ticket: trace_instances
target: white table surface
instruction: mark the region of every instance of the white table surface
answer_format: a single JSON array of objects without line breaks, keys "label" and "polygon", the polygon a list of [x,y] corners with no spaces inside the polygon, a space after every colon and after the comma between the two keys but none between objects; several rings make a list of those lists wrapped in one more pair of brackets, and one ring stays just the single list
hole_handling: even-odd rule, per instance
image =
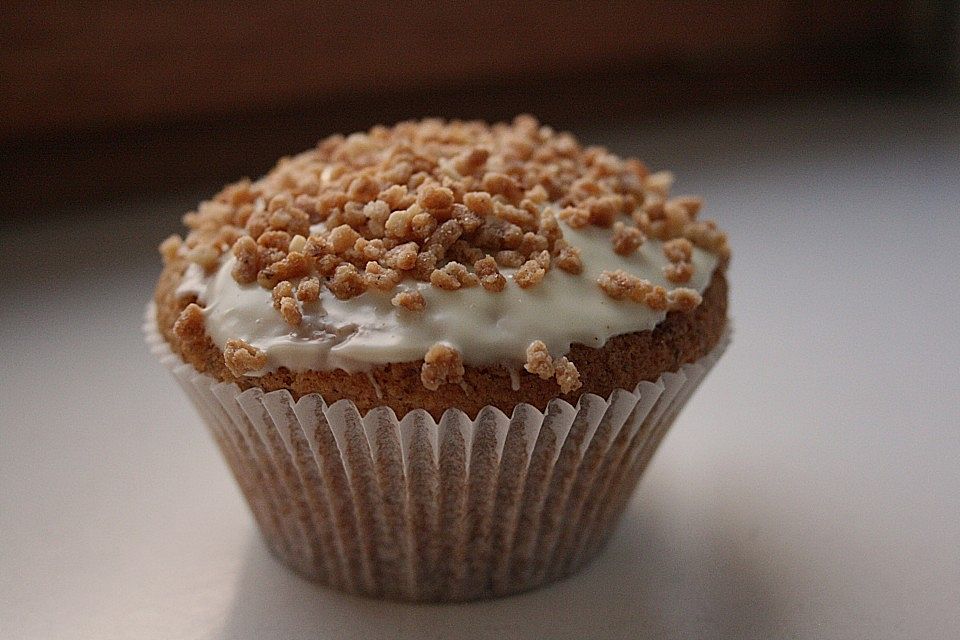
[{"label": "white table surface", "polygon": [[[680,190],[706,194],[709,210],[730,232],[735,253],[731,276],[735,342],[686,410],[661,448],[609,547],[584,573],[543,590],[507,599],[459,606],[411,606],[348,597],[301,581],[270,558],[211,440],[173,382],[142,345],[138,324],[160,263],[150,247],[176,227],[176,216],[190,200],[119,204],[93,212],[81,231],[66,217],[38,222],[31,231],[7,228],[0,239],[0,349],[5,367],[0,368],[0,639],[114,638],[696,638],[960,638],[960,157],[960,105],[945,101],[856,101],[608,123],[579,130],[581,137],[677,170]],[[110,215],[123,215],[139,222],[115,229]]]}]

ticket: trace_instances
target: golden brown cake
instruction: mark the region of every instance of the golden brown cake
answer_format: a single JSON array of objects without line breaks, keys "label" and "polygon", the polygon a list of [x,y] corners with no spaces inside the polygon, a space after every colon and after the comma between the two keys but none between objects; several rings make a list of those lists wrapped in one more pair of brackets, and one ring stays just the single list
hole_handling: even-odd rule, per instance
[{"label": "golden brown cake", "polygon": [[160,246],[164,264],[149,321],[153,344],[193,397],[238,478],[271,549],[292,567],[312,578],[360,593],[420,600],[454,600],[514,592],[569,573],[597,550],[666,428],[721,351],[726,327],[728,247],[725,234],[700,216],[700,198],[670,195],[672,176],[598,147],[582,148],[574,138],[521,115],[510,124],[427,120],[322,140],[314,149],[283,160],[262,179],[232,184],[183,219],[190,233],[169,238]]}]

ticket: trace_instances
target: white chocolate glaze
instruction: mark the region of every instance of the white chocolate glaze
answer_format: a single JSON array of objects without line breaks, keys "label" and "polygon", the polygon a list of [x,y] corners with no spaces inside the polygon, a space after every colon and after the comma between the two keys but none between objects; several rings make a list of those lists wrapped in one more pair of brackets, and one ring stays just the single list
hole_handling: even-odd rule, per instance
[{"label": "white chocolate glaze", "polygon": [[[348,372],[366,371],[377,365],[420,360],[431,345],[442,341],[460,352],[466,365],[513,364],[524,362],[527,345],[541,339],[555,357],[567,353],[574,342],[600,348],[611,336],[653,329],[667,314],[636,302],[613,300],[600,289],[596,281],[602,271],[621,269],[669,289],[676,287],[664,278],[661,268],[668,263],[657,240],[648,240],[630,257],[613,253],[610,230],[591,226],[577,230],[562,224],[566,241],[582,250],[583,274],[573,275],[553,267],[539,285],[523,290],[512,281],[514,269],[501,271],[509,280],[504,292],[492,293],[478,286],[448,292],[408,278],[389,294],[371,290],[351,300],[339,300],[323,287],[318,302],[304,305],[302,326],[291,328],[271,305],[271,292],[256,284],[240,285],[230,275],[235,259],[228,257],[213,276],[205,277],[199,268],[189,268],[177,292],[197,294],[205,306],[206,331],[221,349],[229,339],[241,339],[265,352],[269,361],[264,369],[247,374],[254,376],[283,367],[293,371],[341,369]],[[693,255],[694,275],[686,286],[703,293],[719,260],[714,255],[695,247]],[[426,309],[417,313],[392,306],[391,297],[404,290],[419,289],[426,301]]]}]

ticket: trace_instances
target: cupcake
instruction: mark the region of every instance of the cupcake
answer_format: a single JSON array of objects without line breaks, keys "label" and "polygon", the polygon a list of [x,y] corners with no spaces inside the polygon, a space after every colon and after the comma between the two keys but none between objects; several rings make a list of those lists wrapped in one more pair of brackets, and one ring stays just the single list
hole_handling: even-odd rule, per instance
[{"label": "cupcake", "polygon": [[197,407],[240,486],[269,549],[298,574],[345,591],[384,598],[427,601],[458,601],[520,592],[573,573],[601,549],[645,467],[678,411],[726,346],[728,241],[712,221],[700,220],[700,198],[670,195],[672,176],[598,147],[582,148],[574,138],[521,115],[508,125],[426,119],[326,139],[309,151],[283,159],[264,178],[234,183],[184,217],[187,237],[171,236],[159,247],[165,264],[144,324],[148,341]]}]

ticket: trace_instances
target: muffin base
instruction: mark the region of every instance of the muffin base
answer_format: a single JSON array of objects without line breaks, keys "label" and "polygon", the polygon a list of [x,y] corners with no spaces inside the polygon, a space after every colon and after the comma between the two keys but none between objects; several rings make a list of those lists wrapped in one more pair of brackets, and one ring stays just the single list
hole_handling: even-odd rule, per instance
[{"label": "muffin base", "polygon": [[398,417],[389,406],[363,411],[347,399],[328,404],[316,393],[294,398],[288,390],[246,389],[199,372],[173,352],[158,331],[152,304],[144,326],[148,343],[191,398],[211,432],[243,492],[268,547],[287,566],[308,579],[348,592],[389,599],[441,602],[470,600],[519,593],[567,576],[586,564],[603,546],[649,460],[686,401],[724,350],[730,338],[725,333],[707,355],[653,381],[642,381],[631,391],[616,389],[606,398],[585,392],[574,405],[559,397],[548,401],[544,412],[529,404],[517,404],[509,417],[493,405],[481,408],[474,419],[458,409],[447,409],[438,421],[422,408]]}]

